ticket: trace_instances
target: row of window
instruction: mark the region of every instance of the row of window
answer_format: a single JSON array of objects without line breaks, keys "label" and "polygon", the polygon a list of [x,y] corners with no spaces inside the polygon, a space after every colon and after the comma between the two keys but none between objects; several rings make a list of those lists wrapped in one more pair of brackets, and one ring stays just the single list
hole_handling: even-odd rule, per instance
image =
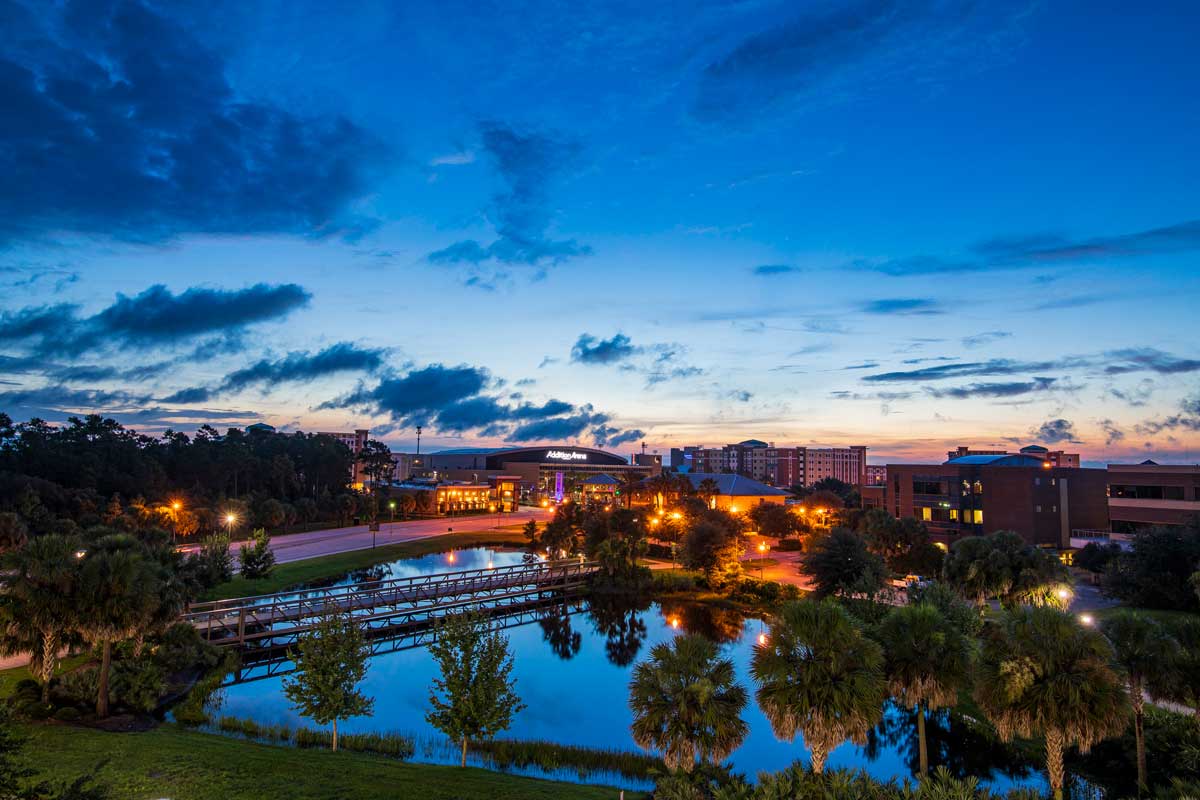
[{"label": "row of window", "polygon": [[1109,486],[1109,496],[1117,498],[1163,500],[1185,500],[1185,487],[1179,486],[1129,485],[1114,484]]}]

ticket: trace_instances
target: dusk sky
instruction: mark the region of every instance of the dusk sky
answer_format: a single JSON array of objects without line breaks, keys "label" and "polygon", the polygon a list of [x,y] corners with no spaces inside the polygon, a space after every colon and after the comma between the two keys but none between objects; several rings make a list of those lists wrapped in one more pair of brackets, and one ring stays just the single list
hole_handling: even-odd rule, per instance
[{"label": "dusk sky", "polygon": [[949,446],[1040,442],[1083,453],[1086,462],[1200,460],[1200,4],[1067,2],[460,3],[239,3],[0,3],[0,409],[20,420],[102,412],[147,433],[267,422],[287,431],[368,428],[396,449],[411,448],[423,423],[422,449],[523,442],[592,443],[619,451],[758,439],[791,444],[868,444],[872,462],[939,459]]}]

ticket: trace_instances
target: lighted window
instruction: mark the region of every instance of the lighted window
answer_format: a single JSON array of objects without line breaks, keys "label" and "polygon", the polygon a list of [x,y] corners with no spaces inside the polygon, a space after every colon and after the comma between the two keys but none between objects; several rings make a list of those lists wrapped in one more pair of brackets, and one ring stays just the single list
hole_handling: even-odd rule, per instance
[{"label": "lighted window", "polygon": [[952,521],[958,521],[959,517],[958,509],[953,508],[949,510],[949,519]]},{"label": "lighted window", "polygon": [[983,513],[981,509],[974,509],[973,512],[973,523],[978,525],[983,523]]},{"label": "lighted window", "polygon": [[926,521],[930,521],[932,518],[932,512],[931,508],[927,507],[921,507],[921,516],[922,520]]}]

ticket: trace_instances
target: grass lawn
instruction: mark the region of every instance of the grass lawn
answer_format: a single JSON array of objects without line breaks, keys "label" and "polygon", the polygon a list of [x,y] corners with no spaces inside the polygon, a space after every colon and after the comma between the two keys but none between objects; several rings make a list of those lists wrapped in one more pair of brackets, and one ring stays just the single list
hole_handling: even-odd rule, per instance
[{"label": "grass lawn", "polygon": [[114,796],[131,800],[259,800],[264,797],[306,800],[421,798],[425,800],[502,800],[506,798],[559,798],[585,800],[617,797],[617,790],[517,777],[480,769],[406,763],[375,756],[264,745],[165,725],[146,733],[109,733],[58,724],[45,724],[24,728],[30,739],[24,752],[31,765],[49,780],[68,780],[94,771],[100,762],[108,762],[94,774],[97,780],[113,787]]},{"label": "grass lawn", "polygon": [[202,599],[222,599],[279,592],[302,584],[339,577],[349,572],[402,558],[412,558],[461,548],[483,546],[524,546],[527,542],[526,537],[518,530],[504,529],[454,533],[429,538],[324,556],[276,565],[269,577],[249,580],[238,577],[216,587]]}]

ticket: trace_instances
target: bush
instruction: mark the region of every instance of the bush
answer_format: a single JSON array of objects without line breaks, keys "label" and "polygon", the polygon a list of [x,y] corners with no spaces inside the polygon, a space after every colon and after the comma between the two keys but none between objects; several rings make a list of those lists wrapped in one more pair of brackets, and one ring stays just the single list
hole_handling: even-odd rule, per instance
[{"label": "bush", "polygon": [[24,678],[16,683],[13,690],[13,694],[18,696],[27,695],[40,696],[41,684],[36,680],[29,678]]},{"label": "bush", "polygon": [[197,629],[193,626],[185,623],[176,623],[165,632],[154,654],[155,660],[167,674],[195,668],[206,670],[217,664],[220,659],[220,649],[204,641]]},{"label": "bush", "polygon": [[784,552],[797,552],[803,550],[803,541],[798,538],[787,538],[779,540],[773,549]]},{"label": "bush", "polygon": [[801,595],[799,588],[790,584],[784,584],[774,581],[761,581],[749,579],[742,579],[730,594],[732,600],[743,602],[773,605],[786,601],[799,599]]},{"label": "bush", "polygon": [[44,704],[38,699],[31,700],[22,700],[16,707],[19,714],[29,719],[38,721],[47,719],[51,717],[55,709],[53,704]]},{"label": "bush", "polygon": [[253,533],[253,543],[243,547],[240,557],[241,561],[241,574],[244,579],[255,579],[267,577],[273,569],[275,562],[275,556],[270,547],[270,536],[264,528],[258,528]]},{"label": "bush", "polygon": [[98,694],[99,684],[99,673],[96,667],[85,667],[66,674],[60,677],[56,686],[52,687],[52,693],[58,698],[67,703],[86,706],[95,703]]},{"label": "bush", "polygon": [[148,712],[157,707],[159,701],[166,689],[165,677],[161,668],[151,660],[142,658],[118,661],[113,665],[111,689],[117,702],[133,710]]},{"label": "bush", "polygon": [[1190,583],[1190,578],[1200,565],[1200,531],[1193,525],[1188,526],[1153,528],[1134,537],[1131,551],[1116,556],[1109,563],[1105,578],[1105,587],[1108,592],[1132,605],[1151,608],[1193,611],[1200,609],[1197,594]]},{"label": "bush", "polygon": [[191,726],[203,725],[210,721],[206,707],[211,696],[218,690],[225,675],[237,668],[239,658],[235,650],[224,650],[220,656],[220,661],[195,683],[184,700],[172,710],[173,717],[180,724]]},{"label": "bush", "polygon": [[58,709],[54,714],[54,719],[63,722],[73,723],[81,719],[82,713],[76,708],[72,706],[67,706]]}]

